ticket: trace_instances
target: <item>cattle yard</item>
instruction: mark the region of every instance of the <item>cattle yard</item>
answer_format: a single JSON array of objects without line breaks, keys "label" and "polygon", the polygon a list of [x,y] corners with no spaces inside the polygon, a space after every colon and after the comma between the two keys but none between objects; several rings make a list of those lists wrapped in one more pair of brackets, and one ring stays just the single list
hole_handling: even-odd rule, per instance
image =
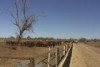
[{"label": "cattle yard", "polygon": [[[29,43],[29,41],[25,41],[21,43],[21,50],[16,50],[12,48],[16,47],[16,42],[14,41],[8,41],[4,42],[0,42],[0,67],[48,67],[46,66],[51,67],[57,66],[55,65],[58,64],[60,60],[61,60],[65,53],[64,54],[64,50],[66,53],[69,47],[69,42],[65,41],[42,41],[34,42],[30,41]],[[57,57],[57,61],[56,59]],[[59,56],[56,56],[57,55]]]},{"label": "cattle yard", "polygon": [[[60,41],[32,41],[28,42],[30,41],[25,41],[21,42],[21,50],[18,50],[14,49],[16,46],[16,41],[3,41],[5,42],[0,42],[0,67],[81,67],[79,66],[86,67],[98,67],[100,63],[100,60],[98,59],[100,56],[100,50],[99,48],[100,44],[99,40],[98,42],[88,41],[90,42],[76,42]],[[87,59],[91,60],[91,62],[87,60]],[[82,63],[84,65],[79,65]]]}]

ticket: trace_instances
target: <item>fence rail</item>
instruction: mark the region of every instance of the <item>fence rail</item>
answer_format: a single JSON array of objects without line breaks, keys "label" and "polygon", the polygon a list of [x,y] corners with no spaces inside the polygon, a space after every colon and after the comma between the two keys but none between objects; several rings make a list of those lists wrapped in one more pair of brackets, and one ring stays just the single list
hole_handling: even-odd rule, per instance
[{"label": "fence rail", "polygon": [[[63,58],[69,50],[71,48],[72,44],[73,43],[68,43],[70,44],[64,44],[64,45],[59,47],[55,47],[54,51],[53,49],[52,51],[50,47],[48,48],[48,52],[39,56],[40,57],[35,58],[35,67],[58,67],[58,65]],[[38,60],[39,58],[39,61],[36,60]],[[40,58],[41,58],[42,59],[40,59]]]},{"label": "fence rail", "polygon": [[16,61],[15,66],[11,65],[13,66],[4,65],[1,67],[58,67],[58,65],[64,56],[65,56],[72,44],[73,43],[68,43],[70,44],[63,44],[63,46],[57,46],[53,49],[52,49],[49,47],[47,52],[35,57],[18,57],[4,56],[0,56],[0,61],[1,61],[5,59],[7,59],[5,61],[10,64],[12,64],[12,62],[10,63],[7,61],[11,61],[11,60]]}]

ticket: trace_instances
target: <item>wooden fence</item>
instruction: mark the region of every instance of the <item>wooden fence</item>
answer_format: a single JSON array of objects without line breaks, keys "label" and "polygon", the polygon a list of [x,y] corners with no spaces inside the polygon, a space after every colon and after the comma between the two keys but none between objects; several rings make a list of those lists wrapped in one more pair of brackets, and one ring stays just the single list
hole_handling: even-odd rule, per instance
[{"label": "wooden fence", "polygon": [[[40,55],[40,56],[35,58],[35,67],[58,67],[59,64],[64,57],[67,53],[71,47],[72,45],[72,43],[68,43],[70,44],[64,44],[63,46],[59,47],[55,47],[54,51],[53,49],[52,51],[50,47],[48,48],[48,52],[44,54]],[[39,61],[36,60],[40,59],[39,60]]]},{"label": "wooden fence", "polygon": [[[7,60],[12,59],[21,60],[25,61],[28,60],[28,63],[25,65],[19,63],[14,67],[58,67],[59,64],[64,56],[65,56],[72,44],[73,43],[65,44],[67,43],[63,44],[63,46],[58,47],[60,46],[54,47],[56,48],[52,50],[49,46],[48,49],[49,50],[45,53],[41,55],[34,57],[8,57],[4,56],[6,57],[2,56],[4,57],[0,56],[0,60],[5,59],[9,59]],[[6,65],[3,67],[8,67]],[[11,66],[10,65],[10,67],[11,67]]]}]

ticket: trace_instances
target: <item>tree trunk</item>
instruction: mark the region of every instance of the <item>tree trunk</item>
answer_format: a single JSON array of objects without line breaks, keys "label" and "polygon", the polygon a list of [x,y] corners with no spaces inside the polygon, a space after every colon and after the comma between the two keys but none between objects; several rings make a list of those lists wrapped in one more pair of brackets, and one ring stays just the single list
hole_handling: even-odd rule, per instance
[{"label": "tree trunk", "polygon": [[21,46],[22,38],[22,34],[21,32],[18,38],[17,47],[16,48],[17,50],[21,50]]}]

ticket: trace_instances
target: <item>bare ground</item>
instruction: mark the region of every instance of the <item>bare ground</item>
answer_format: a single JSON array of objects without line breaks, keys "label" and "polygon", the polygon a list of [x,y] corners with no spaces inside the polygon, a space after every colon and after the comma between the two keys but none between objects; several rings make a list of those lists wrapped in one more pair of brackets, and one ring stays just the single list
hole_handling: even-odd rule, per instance
[{"label": "bare ground", "polygon": [[[30,47],[32,48],[28,47],[22,47],[21,46],[22,50],[13,50],[9,48],[6,44],[2,43],[0,43],[0,57],[14,57],[12,58],[17,57],[21,57],[19,58],[23,57],[28,58],[29,57],[33,57],[35,59],[35,63],[36,67],[47,67],[47,63],[41,62],[41,60],[45,59],[48,55],[47,51],[48,53],[48,47]],[[28,65],[30,61],[28,60],[13,59],[1,58],[0,59],[0,67],[28,67]],[[51,52],[54,53],[55,52],[55,48],[51,48]],[[52,58],[51,62],[52,61],[51,63],[55,64],[53,63],[55,63],[54,60],[56,59]],[[63,46],[57,46],[55,47],[60,47],[60,48]],[[48,59],[44,60],[47,61],[47,60]]]},{"label": "bare ground", "polygon": [[87,45],[82,43],[77,43],[79,44],[75,44],[73,45],[72,56],[70,66],[71,67],[100,67],[100,49],[92,46]]},{"label": "bare ground", "polygon": [[[32,58],[36,59],[35,62],[37,59],[38,57],[42,55],[42,57],[44,53],[45,55],[48,51],[48,47],[30,47],[32,48],[28,47],[22,47],[21,46],[22,50],[16,50],[9,48],[6,44],[2,43],[0,43],[0,57],[8,57],[9,59],[5,58],[0,58],[0,67],[20,67],[20,66],[24,67],[22,66],[26,67],[24,66],[28,67],[27,63],[28,65],[30,61],[28,60],[17,59],[10,59],[11,56],[11,58],[13,57],[14,58]],[[51,49],[53,49],[52,47]],[[39,59],[38,58],[38,60],[39,60]],[[25,65],[22,65],[23,64]]]}]

